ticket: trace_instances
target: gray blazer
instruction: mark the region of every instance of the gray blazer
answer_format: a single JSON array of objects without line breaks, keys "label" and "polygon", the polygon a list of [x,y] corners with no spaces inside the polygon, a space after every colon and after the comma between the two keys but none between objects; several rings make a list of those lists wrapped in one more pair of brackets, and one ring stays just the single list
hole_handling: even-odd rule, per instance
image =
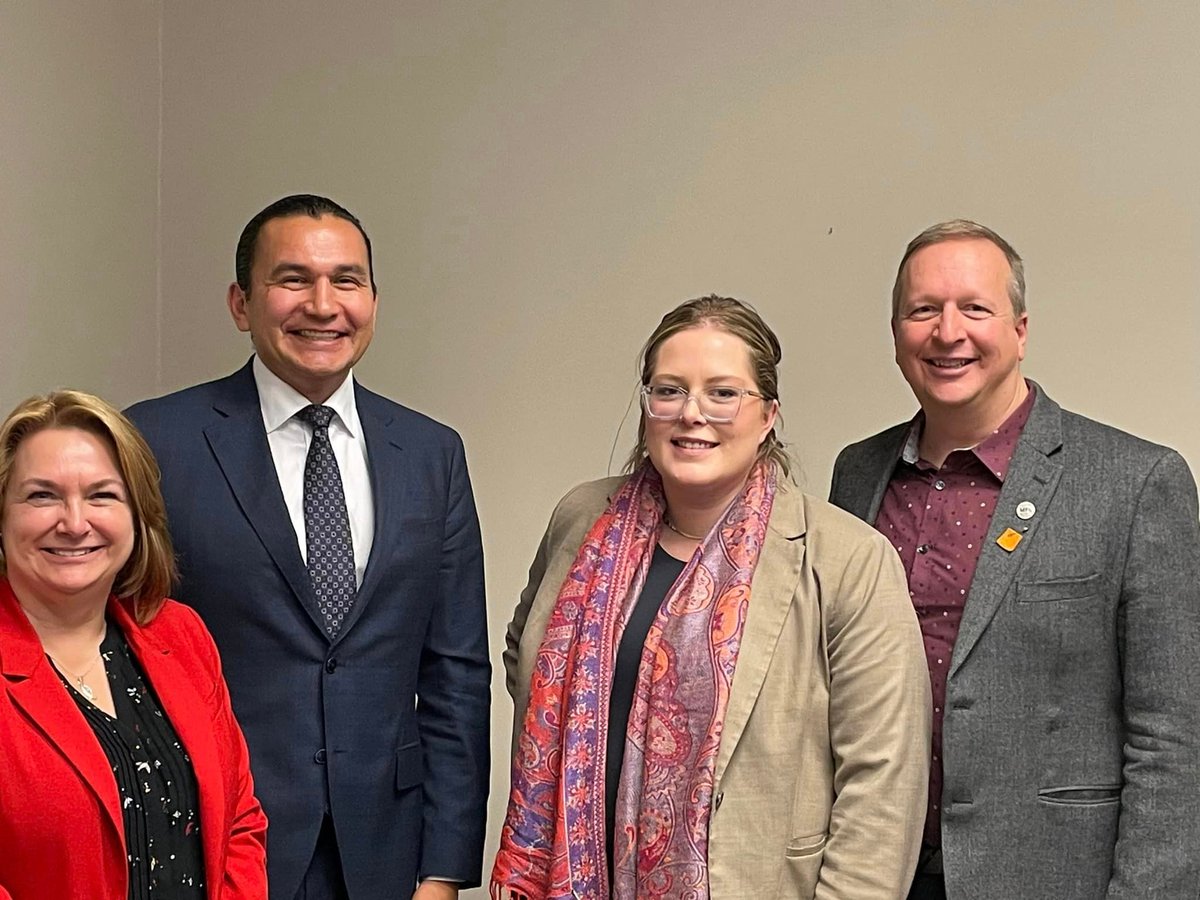
[{"label": "gray blazer", "polygon": [[[1184,460],[1175,452],[1061,409],[1040,389],[1016,451],[969,592],[949,674],[944,719],[942,833],[947,895],[952,900],[1113,900],[1117,898],[1200,899],[1200,530],[1195,483]],[[907,422],[844,449],[835,464],[831,502],[873,523],[908,429]],[[995,544],[1008,527],[1024,535],[1012,553]],[[1036,509],[1031,518],[1019,518],[1016,508],[1027,501]]]}]

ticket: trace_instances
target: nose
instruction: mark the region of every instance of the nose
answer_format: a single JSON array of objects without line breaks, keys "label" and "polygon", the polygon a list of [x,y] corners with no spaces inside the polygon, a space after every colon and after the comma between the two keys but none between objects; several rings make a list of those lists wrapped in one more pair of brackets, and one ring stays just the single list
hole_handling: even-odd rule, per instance
[{"label": "nose", "polygon": [[80,536],[86,534],[90,528],[84,505],[81,499],[69,499],[63,505],[57,526],[57,530],[60,534],[72,536]]},{"label": "nose", "polygon": [[692,394],[688,394],[685,400],[680,416],[681,421],[693,424],[707,424],[707,420],[700,410],[699,400],[698,396]]},{"label": "nose", "polygon": [[961,313],[954,304],[948,303],[942,307],[934,332],[938,340],[946,345],[956,343],[964,337],[964,320]]},{"label": "nose", "polygon": [[308,305],[312,315],[319,318],[330,318],[336,315],[336,305],[334,297],[334,289],[328,278],[322,277],[315,281],[310,296]]}]

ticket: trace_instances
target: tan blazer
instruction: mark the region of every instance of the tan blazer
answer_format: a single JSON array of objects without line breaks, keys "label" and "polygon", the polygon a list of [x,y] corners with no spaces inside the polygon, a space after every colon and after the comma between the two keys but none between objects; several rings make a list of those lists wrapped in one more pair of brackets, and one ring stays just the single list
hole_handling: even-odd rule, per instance
[{"label": "tan blazer", "polygon": [[[712,899],[775,898],[797,900],[904,900],[915,868],[926,811],[929,752],[930,691],[922,641],[899,558],[887,542],[870,527],[825,502],[781,482],[757,568],[716,767],[709,835],[710,890]],[[506,636],[505,664],[508,689],[514,700],[516,733],[524,720],[533,666],[557,593],[586,534],[623,479],[611,478],[580,485],[562,499],[552,516]]]}]

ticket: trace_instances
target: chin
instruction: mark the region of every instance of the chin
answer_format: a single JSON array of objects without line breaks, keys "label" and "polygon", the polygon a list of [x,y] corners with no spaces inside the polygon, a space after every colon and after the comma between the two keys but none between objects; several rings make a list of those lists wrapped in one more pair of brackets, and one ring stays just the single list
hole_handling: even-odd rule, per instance
[{"label": "chin", "polygon": [[734,473],[714,471],[708,468],[677,466],[664,471],[660,470],[664,481],[681,490],[709,493],[715,490],[728,490],[745,480],[745,473]]},{"label": "chin", "polygon": [[956,386],[950,389],[934,387],[922,392],[924,401],[937,406],[948,407],[960,407],[968,405],[979,395],[979,390],[975,385],[963,386]]}]

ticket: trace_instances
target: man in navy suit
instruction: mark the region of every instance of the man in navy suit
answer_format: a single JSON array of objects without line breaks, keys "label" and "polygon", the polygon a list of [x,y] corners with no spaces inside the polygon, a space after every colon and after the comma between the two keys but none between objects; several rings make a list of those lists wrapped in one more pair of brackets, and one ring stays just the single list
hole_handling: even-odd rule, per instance
[{"label": "man in navy suit", "polygon": [[228,307],[239,330],[250,333],[255,355],[244,368],[225,378],[135,405],[128,411],[156,453],[182,577],[179,598],[198,609],[218,643],[237,714],[249,743],[257,790],[269,817],[268,868],[271,900],[449,898],[480,882],[488,775],[490,681],[480,532],[460,438],[452,430],[363,388],[351,375],[373,336],[377,305],[370,241],[358,218],[327,198],[301,194],[276,201],[249,221],[237,245],[235,282],[228,290]]}]

